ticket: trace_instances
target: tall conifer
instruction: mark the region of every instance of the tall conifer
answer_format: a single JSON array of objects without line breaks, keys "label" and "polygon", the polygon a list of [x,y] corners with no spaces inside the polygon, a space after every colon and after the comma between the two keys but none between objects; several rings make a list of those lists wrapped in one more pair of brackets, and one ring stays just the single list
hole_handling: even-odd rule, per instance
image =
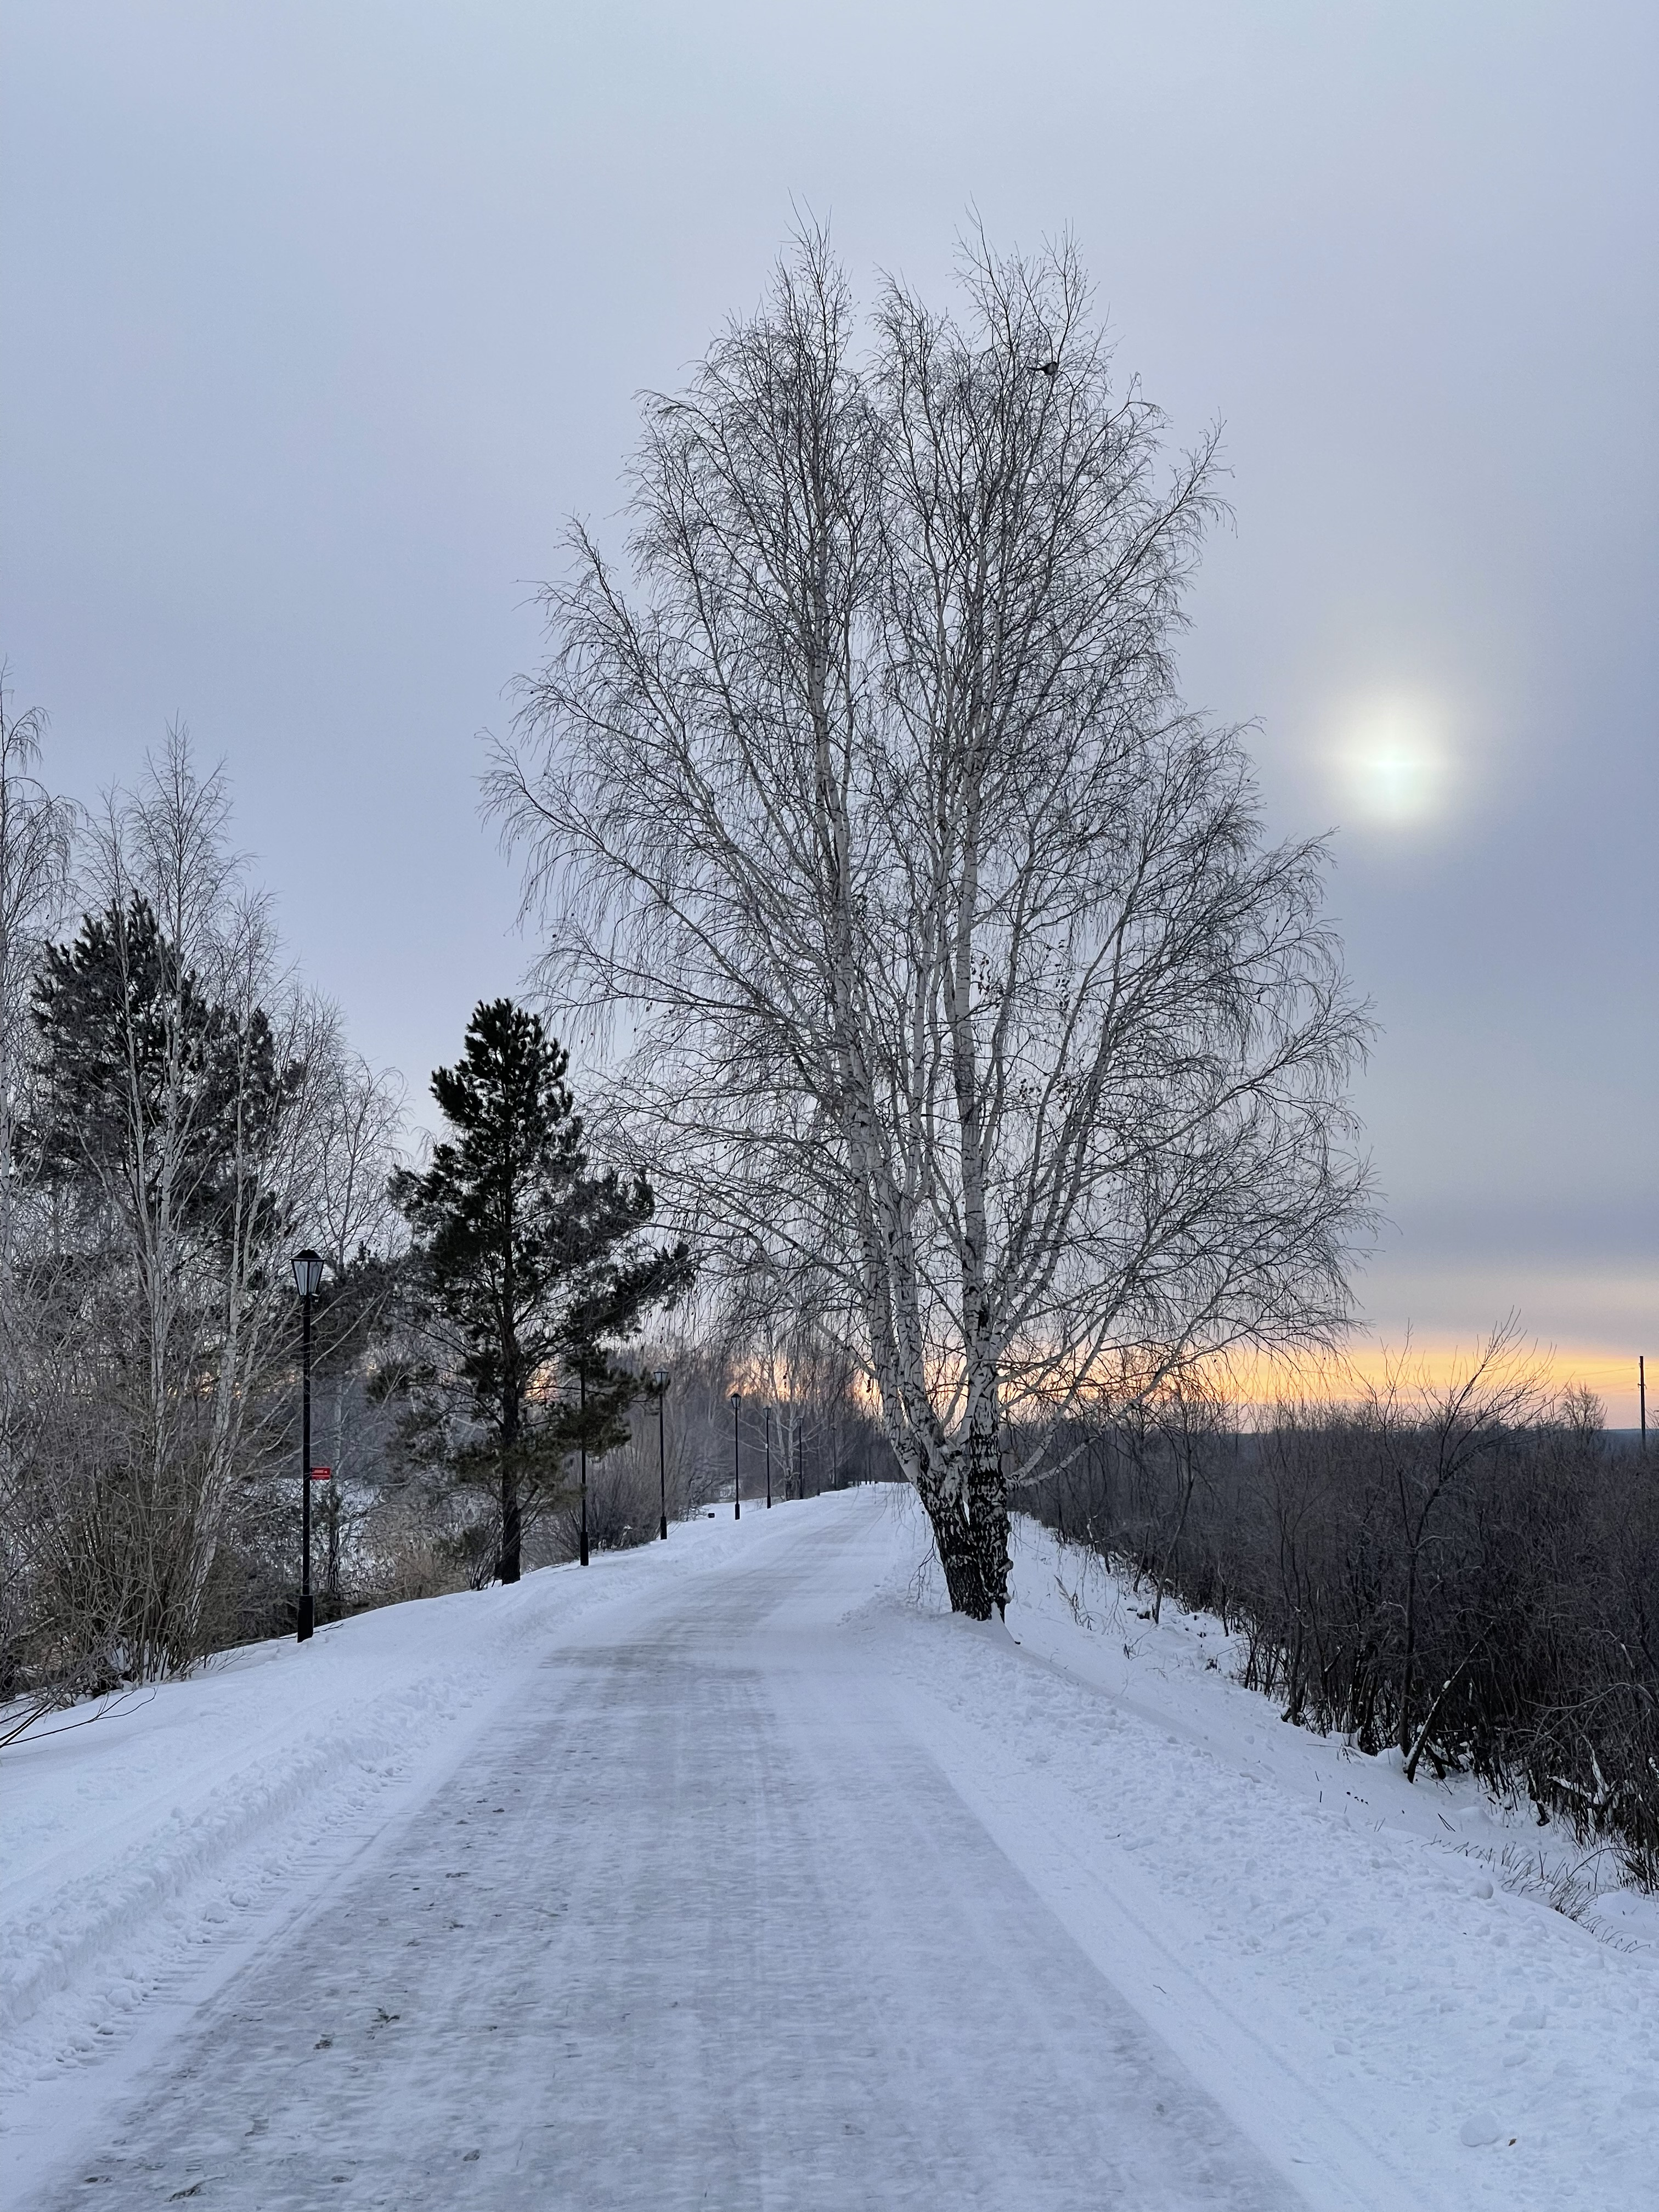
[{"label": "tall conifer", "polygon": [[433,1316],[453,1338],[456,1376],[498,1468],[501,1528],[499,1578],[520,1578],[526,1490],[543,1487],[573,1449],[602,1449],[621,1437],[621,1416],[640,1386],[611,1364],[611,1351],[635,1334],[644,1312],[681,1294],[693,1273],[686,1246],[648,1247],[642,1238],[654,1208],[647,1183],[591,1170],[566,1075],[568,1057],[534,1015],[503,998],[476,1008],[458,1064],[434,1073],[432,1094],[455,1135],[436,1146],[424,1175],[404,1170],[393,1179],[392,1196],[411,1226],[419,1288]]}]

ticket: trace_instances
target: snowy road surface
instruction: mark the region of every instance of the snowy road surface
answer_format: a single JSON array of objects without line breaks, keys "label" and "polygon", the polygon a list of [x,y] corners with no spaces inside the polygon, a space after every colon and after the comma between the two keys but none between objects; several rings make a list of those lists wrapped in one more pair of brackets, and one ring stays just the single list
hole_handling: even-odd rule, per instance
[{"label": "snowy road surface", "polygon": [[[218,1692],[218,1771],[164,1814],[188,1756],[182,1736],[141,1772],[152,1715],[32,1747],[49,1802],[51,1760],[69,1763],[70,1816],[21,1881],[23,1953],[78,1899],[81,1949],[50,1950],[15,2017],[24,2057],[8,2128],[9,2212],[90,2206],[606,2208],[1231,2208],[1638,2207],[1659,2204],[1653,2125],[1655,1962],[1471,1878],[1471,1862],[1284,1800],[1182,1729],[1055,1663],[1054,1620],[1033,1610],[1025,1644],[930,1615],[905,1595],[921,1534],[889,1492],[867,1491],[730,1525],[696,1523],[660,1550],[356,1623],[179,1694]],[[1584,2140],[1571,2141],[1572,2078],[1553,2129],[1526,2100],[1549,2014],[1589,2004],[1623,2021]],[[302,1680],[313,1703],[269,1771],[312,1777],[308,1790],[276,1786],[255,1828],[192,1870],[188,1834],[248,1796],[252,1698]],[[340,1697],[377,1710],[378,1748],[331,1765],[316,1751],[315,1691],[335,1668]],[[1365,2008],[1369,1980],[1404,2032],[1396,2056],[1381,2025],[1369,2068],[1330,2026]],[[1376,1914],[1404,1924],[1405,1961],[1376,1928],[1348,1925],[1343,1886],[1354,1859]],[[94,1953],[117,1980],[89,2035],[64,2032]],[[467,1634],[486,1663],[443,1704],[438,1656]],[[1233,1940],[1224,1900],[1258,1878],[1272,1899]],[[99,1771],[122,1757],[125,1795],[99,1844]],[[130,1862],[150,1907],[111,1870],[122,1819]],[[1218,1856],[1212,1924],[1189,1890]],[[1208,1858],[1188,1832],[1213,1817]]]}]

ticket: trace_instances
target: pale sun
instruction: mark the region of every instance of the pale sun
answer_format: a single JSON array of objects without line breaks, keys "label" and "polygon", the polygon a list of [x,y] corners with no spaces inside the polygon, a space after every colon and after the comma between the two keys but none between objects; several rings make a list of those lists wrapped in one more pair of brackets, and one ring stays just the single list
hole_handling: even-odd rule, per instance
[{"label": "pale sun", "polygon": [[1356,817],[1378,826],[1400,829],[1425,825],[1443,813],[1452,796],[1453,763],[1445,739],[1445,716],[1433,703],[1415,698],[1373,699],[1354,706],[1340,719],[1340,736],[1330,754],[1346,806]]}]

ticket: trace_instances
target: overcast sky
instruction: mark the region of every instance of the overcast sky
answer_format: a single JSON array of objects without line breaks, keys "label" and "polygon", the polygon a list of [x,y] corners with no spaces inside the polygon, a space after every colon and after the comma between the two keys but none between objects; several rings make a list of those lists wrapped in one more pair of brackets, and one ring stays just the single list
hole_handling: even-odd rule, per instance
[{"label": "overcast sky", "polygon": [[[81,797],[128,775],[175,716],[233,776],[239,824],[306,973],[341,1002],[359,1046],[405,1072],[418,1101],[478,998],[516,988],[527,961],[510,872],[477,822],[477,731],[504,725],[503,687],[538,652],[528,591],[556,568],[562,518],[580,512],[612,537],[638,389],[675,385],[725,314],[755,305],[797,204],[823,217],[860,283],[890,267],[942,298],[969,205],[1003,246],[1073,228],[1132,370],[1185,438],[1222,419],[1237,527],[1215,539],[1192,602],[1187,693],[1224,719],[1251,720],[1273,823],[1286,832],[1336,825],[1333,905],[1383,1031],[1359,1097],[1392,1224],[1363,1290],[1381,1332],[1469,1340],[1512,1306],[1607,1387],[1659,1352],[1659,746],[1657,9],[1648,1],[1169,4],[160,4],[9,0],[0,61],[0,223],[3,242],[0,637],[18,702],[51,713],[50,774]],[[1634,1419],[1633,1389],[1607,1388],[1613,1419]]]}]

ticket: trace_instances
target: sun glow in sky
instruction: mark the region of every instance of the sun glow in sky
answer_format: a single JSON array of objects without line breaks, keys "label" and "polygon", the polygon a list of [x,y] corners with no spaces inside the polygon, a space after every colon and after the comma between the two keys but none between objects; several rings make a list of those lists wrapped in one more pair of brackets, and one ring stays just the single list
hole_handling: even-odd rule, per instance
[{"label": "sun glow in sky", "polygon": [[1445,813],[1453,796],[1454,762],[1446,739],[1444,711],[1428,700],[1407,696],[1372,698],[1352,707],[1342,717],[1333,757],[1345,808],[1353,817],[1381,827],[1400,829],[1424,826]]}]

